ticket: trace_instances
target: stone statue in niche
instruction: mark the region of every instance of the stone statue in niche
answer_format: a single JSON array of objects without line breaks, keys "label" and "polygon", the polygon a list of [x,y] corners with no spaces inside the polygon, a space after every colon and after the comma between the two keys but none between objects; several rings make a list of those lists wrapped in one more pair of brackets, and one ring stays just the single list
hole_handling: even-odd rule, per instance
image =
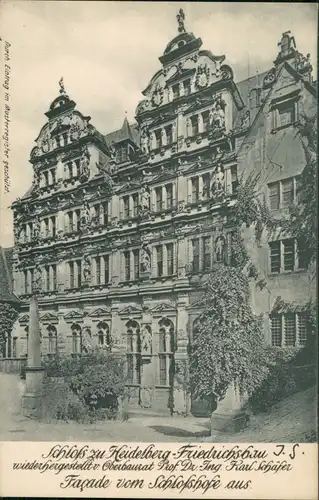
[{"label": "stone statue in niche", "polygon": [[145,325],[142,332],[141,339],[141,349],[143,354],[151,354],[152,350],[152,338],[151,331],[149,326]]},{"label": "stone statue in niche", "polygon": [[141,139],[140,143],[142,152],[147,155],[149,154],[150,150],[150,136],[149,131],[147,127],[143,127],[141,134]]},{"label": "stone statue in niche", "polygon": [[90,222],[91,217],[90,214],[90,209],[89,205],[87,201],[84,201],[81,216],[81,225],[85,228],[87,228]]},{"label": "stone statue in niche", "polygon": [[38,240],[40,235],[40,223],[39,218],[37,215],[33,222],[33,235],[32,235],[34,240]]},{"label": "stone statue in niche", "polygon": [[218,164],[216,170],[212,177],[212,181],[211,190],[213,198],[217,200],[223,197],[225,193],[225,176],[222,165]]},{"label": "stone statue in niche", "polygon": [[87,353],[91,350],[93,346],[92,343],[92,339],[91,330],[89,327],[85,327],[83,330],[82,337],[82,346],[83,352]]},{"label": "stone statue in niche", "polygon": [[84,261],[83,270],[84,279],[86,282],[90,281],[91,277],[91,261],[89,255],[85,255],[84,257]]},{"label": "stone statue in niche", "polygon": [[148,212],[150,209],[150,194],[149,190],[147,186],[143,186],[141,189],[140,199],[141,201],[141,209],[143,213]]},{"label": "stone statue in niche", "polygon": [[215,243],[215,250],[216,262],[222,262],[224,261],[225,249],[225,240],[223,236],[218,236]]},{"label": "stone statue in niche", "polygon": [[250,124],[250,113],[248,109],[244,114],[241,121],[241,127],[244,129],[248,128]]},{"label": "stone statue in niche", "polygon": [[85,151],[82,157],[81,158],[81,164],[80,162],[81,168],[81,180],[84,181],[89,179],[90,175],[90,156],[89,151]]},{"label": "stone statue in niche", "polygon": [[225,129],[225,113],[223,109],[222,110],[222,105],[220,101],[218,100],[215,105],[214,109],[211,115],[212,120],[211,124],[211,128],[221,130]]},{"label": "stone statue in niche", "polygon": [[112,162],[116,162],[116,150],[114,140],[109,147],[109,153],[110,159]]},{"label": "stone statue in niche", "polygon": [[150,272],[151,268],[151,253],[148,244],[145,242],[143,242],[141,248],[141,253],[140,257],[141,261],[141,271],[144,272]]},{"label": "stone statue in niche", "polygon": [[37,264],[34,270],[33,280],[32,287],[33,293],[37,293],[41,291],[42,287],[42,271],[39,265]]}]

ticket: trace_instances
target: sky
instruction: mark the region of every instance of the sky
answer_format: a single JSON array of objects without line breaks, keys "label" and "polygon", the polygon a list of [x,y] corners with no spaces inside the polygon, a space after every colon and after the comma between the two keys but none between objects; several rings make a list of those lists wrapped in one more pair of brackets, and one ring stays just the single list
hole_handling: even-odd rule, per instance
[{"label": "sky", "polygon": [[[214,55],[226,55],[226,62],[233,68],[236,82],[250,75],[270,69],[277,54],[277,46],[283,32],[290,30],[295,37],[298,50],[305,54],[310,53],[312,63],[316,62],[317,5],[308,3],[261,3],[157,2],[121,1],[117,2],[53,1],[1,0],[0,9],[1,42],[1,76],[0,107],[4,107],[4,64],[10,65],[10,81],[9,98],[10,112],[9,135],[10,147],[8,163],[10,186],[8,193],[4,193],[3,164],[3,148],[1,143],[0,206],[0,245],[7,247],[13,244],[11,203],[26,192],[32,181],[32,169],[29,158],[34,142],[46,120],[44,114],[58,93],[58,81],[63,76],[67,93],[77,104],[77,109],[92,118],[91,123],[103,134],[120,128],[126,112],[130,122],[134,121],[135,109],[153,74],[161,67],[158,57],[162,55],[168,42],[178,34],[176,16],[180,7],[186,14],[185,28],[203,40],[202,49],[211,50]],[[9,61],[5,62],[5,42],[9,43]],[[4,118],[1,112],[1,138],[3,132]]]}]

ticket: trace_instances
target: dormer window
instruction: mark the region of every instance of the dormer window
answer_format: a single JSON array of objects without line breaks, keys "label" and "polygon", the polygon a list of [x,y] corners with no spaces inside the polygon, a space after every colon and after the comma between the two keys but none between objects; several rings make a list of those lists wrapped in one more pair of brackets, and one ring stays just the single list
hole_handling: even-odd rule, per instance
[{"label": "dormer window", "polygon": [[177,84],[172,86],[173,98],[175,99],[179,97],[180,97],[180,89],[179,84]]},{"label": "dormer window", "polygon": [[191,94],[191,80],[189,79],[185,80],[183,82],[184,95],[187,96]]},{"label": "dormer window", "polygon": [[289,101],[285,103],[278,107],[278,126],[282,127],[283,126],[287,126],[291,124],[295,121],[294,116],[295,115],[294,102]]}]

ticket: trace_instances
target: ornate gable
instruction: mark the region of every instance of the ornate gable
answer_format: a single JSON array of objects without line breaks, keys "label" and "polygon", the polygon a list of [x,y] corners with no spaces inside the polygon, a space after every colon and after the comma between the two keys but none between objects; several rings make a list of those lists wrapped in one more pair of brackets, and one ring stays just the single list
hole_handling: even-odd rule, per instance
[{"label": "ornate gable", "polygon": [[142,308],[140,307],[132,306],[130,305],[119,311],[119,315],[123,317],[132,317],[141,316],[142,314]]},{"label": "ornate gable", "polygon": [[21,325],[28,324],[29,320],[29,316],[30,315],[27,314],[23,315],[23,316],[19,318],[19,322]]},{"label": "ornate gable", "polygon": [[47,313],[42,314],[40,318],[41,322],[47,322],[54,323],[58,323],[58,318],[57,314],[52,314],[54,313],[47,312]]},{"label": "ornate gable", "polygon": [[102,317],[105,317],[110,315],[110,312],[105,308],[95,308],[97,309],[93,309],[88,315],[90,317],[95,318],[93,319],[98,319]]},{"label": "ornate gable", "polygon": [[168,315],[176,314],[176,309],[171,303],[167,302],[163,302],[163,303],[157,305],[151,309],[151,313],[152,313],[154,317],[158,317]]},{"label": "ornate gable", "polygon": [[64,318],[66,322],[81,321],[83,320],[83,313],[79,312],[75,310],[72,310],[64,315]]}]

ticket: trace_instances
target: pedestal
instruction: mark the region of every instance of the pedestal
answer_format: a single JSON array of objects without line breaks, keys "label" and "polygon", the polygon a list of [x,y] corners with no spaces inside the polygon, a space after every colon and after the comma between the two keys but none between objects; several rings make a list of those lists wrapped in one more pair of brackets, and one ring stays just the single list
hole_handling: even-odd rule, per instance
[{"label": "pedestal", "polygon": [[45,370],[41,367],[26,367],[26,381],[25,392],[22,398],[22,412],[24,416],[31,418],[37,418],[41,416],[42,404],[43,394],[44,396],[43,387],[43,381]]},{"label": "pedestal", "polygon": [[241,430],[246,424],[249,417],[242,409],[244,402],[244,398],[240,396],[239,392],[234,383],[228,388],[224,399],[218,404],[216,411],[215,409],[211,416],[211,434],[214,434],[214,431],[218,431],[235,433]]}]

